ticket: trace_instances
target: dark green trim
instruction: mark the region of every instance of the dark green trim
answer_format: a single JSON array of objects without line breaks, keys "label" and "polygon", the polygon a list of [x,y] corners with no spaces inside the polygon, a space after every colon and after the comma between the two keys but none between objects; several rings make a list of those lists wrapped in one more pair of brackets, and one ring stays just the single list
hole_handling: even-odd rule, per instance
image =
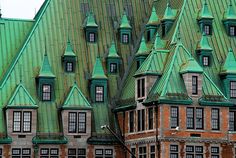
[{"label": "dark green trim", "polygon": [[64,136],[63,135],[62,139],[57,139],[49,138],[41,139],[37,136],[35,136],[34,138],[33,136],[32,143],[35,144],[67,144],[68,143],[68,139]]},{"label": "dark green trim", "polygon": [[199,104],[203,106],[222,106],[226,107],[230,106],[234,106],[235,105],[231,102],[226,102],[222,101],[224,102],[210,101],[205,101],[201,99],[199,99]]},{"label": "dark green trim", "polygon": [[94,108],[90,107],[61,107],[62,110],[91,110]]},{"label": "dark green trim", "polygon": [[127,105],[118,107],[112,110],[114,113],[125,111],[130,110],[132,110],[136,108],[136,104],[130,104],[132,105]]},{"label": "dark green trim", "polygon": [[38,107],[36,106],[20,106],[22,105],[16,106],[9,106],[9,105],[5,108],[8,109],[38,109]]},{"label": "dark green trim", "polygon": [[147,101],[143,102],[143,103],[145,106],[149,106],[151,102],[153,105],[153,102],[157,103],[158,104],[179,104],[186,105],[190,105],[194,102],[191,100],[178,100],[164,99],[159,99],[155,101]]},{"label": "dark green trim", "polygon": [[11,144],[12,142],[12,138],[8,136],[4,138],[0,138],[0,144]]},{"label": "dark green trim", "polygon": [[117,140],[113,137],[99,137],[91,136],[93,137],[88,138],[87,142],[88,144],[97,145],[110,145],[119,144]]}]

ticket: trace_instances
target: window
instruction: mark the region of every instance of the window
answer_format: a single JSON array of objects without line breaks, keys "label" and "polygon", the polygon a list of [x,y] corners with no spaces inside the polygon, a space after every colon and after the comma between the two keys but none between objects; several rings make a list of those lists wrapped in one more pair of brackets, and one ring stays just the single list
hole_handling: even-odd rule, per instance
[{"label": "window", "polygon": [[202,60],[203,66],[209,66],[209,56],[203,56],[203,62]]},{"label": "window", "polygon": [[162,24],[162,37],[165,36],[166,32],[166,28],[165,24]]},{"label": "window", "polygon": [[126,43],[125,44],[129,43],[129,35],[127,34],[122,34],[122,43]]},{"label": "window", "polygon": [[138,98],[146,97],[145,96],[145,80],[143,77],[142,79],[138,79],[137,82],[137,86]]},{"label": "window", "polygon": [[203,147],[201,146],[193,146],[187,145],[186,148],[186,158],[203,158]]},{"label": "window", "polygon": [[96,93],[95,97],[96,95],[95,101],[98,102],[103,102],[104,100],[104,87],[102,86],[96,86]]},{"label": "window", "polygon": [[40,158],[50,158],[48,157],[53,158],[59,158],[59,149],[57,148],[50,148],[52,149],[46,148],[41,148],[40,151]]},{"label": "window", "polygon": [[89,33],[89,42],[95,42],[95,33]]},{"label": "window", "polygon": [[71,148],[69,149],[68,150],[68,158],[78,158],[76,157],[81,158],[86,158],[86,149],[82,148],[77,149],[75,148]]},{"label": "window", "polygon": [[198,108],[188,107],[186,112],[187,118],[187,129],[203,129],[204,127],[204,122],[203,117],[204,119],[204,113],[203,108]]},{"label": "window", "polygon": [[197,95],[198,93],[198,77],[196,76],[192,76],[192,93],[193,95]]},{"label": "window", "polygon": [[179,116],[178,112],[179,114],[178,107],[171,107],[171,128],[177,128],[175,127],[179,126],[179,117],[178,114]]},{"label": "window", "polygon": [[230,111],[229,114],[229,130],[232,131],[236,131],[236,111]]},{"label": "window", "polygon": [[[29,148],[21,148],[23,149],[19,148],[12,148],[12,158],[30,158],[31,156],[31,149]],[[2,156],[2,152],[1,150],[1,154]]]},{"label": "window", "polygon": [[204,31],[206,35],[211,35],[211,26],[209,25],[204,25]]},{"label": "window", "polygon": [[150,41],[151,39],[151,31],[149,30],[147,30],[147,41]]},{"label": "window", "polygon": [[110,73],[117,73],[117,63],[110,63]]},{"label": "window", "polygon": [[[133,155],[136,155],[136,148],[132,147],[134,148],[131,148],[131,153],[132,151]],[[131,155],[131,158],[135,158],[135,157]]]},{"label": "window", "polygon": [[95,149],[95,158],[113,158],[113,149]]},{"label": "window", "polygon": [[155,158],[155,145],[151,145],[150,148],[150,158]]},{"label": "window", "polygon": [[143,147],[139,147],[139,158],[146,158],[147,157],[146,153],[147,154],[146,150],[146,146],[141,146]]},{"label": "window", "polygon": [[219,109],[213,108],[211,111],[211,118],[212,130],[219,130],[220,129],[220,125],[219,120],[220,122],[219,117]]},{"label": "window", "polygon": [[145,111],[143,108],[142,110],[138,110],[138,131],[144,131],[145,129]]},{"label": "window", "polygon": [[236,81],[231,81],[230,84],[230,98],[236,98]]},{"label": "window", "polygon": [[13,132],[31,132],[31,119],[32,113],[27,111],[22,112],[20,111],[14,111],[13,114]]},{"label": "window", "polygon": [[153,115],[153,108],[149,108],[148,111],[148,128],[149,130],[153,129],[153,123],[154,125],[153,118],[154,120]]},{"label": "window", "polygon": [[178,149],[178,145],[170,145],[170,158],[178,158],[178,151],[179,153]]},{"label": "window", "polygon": [[67,62],[66,65],[66,72],[73,72],[73,62]]},{"label": "window", "polygon": [[232,36],[236,36],[236,26],[230,26],[229,29],[229,35]]},{"label": "window", "polygon": [[134,132],[134,111],[130,111],[129,114],[129,132]]},{"label": "window", "polygon": [[86,113],[84,112],[69,112],[68,128],[68,132],[71,133],[86,133]]},{"label": "window", "polygon": [[220,157],[219,154],[219,147],[211,147],[211,158],[219,158]]},{"label": "window", "polygon": [[50,101],[51,99],[51,85],[45,84],[43,84],[42,87],[43,91],[42,92],[42,100],[45,101]]}]

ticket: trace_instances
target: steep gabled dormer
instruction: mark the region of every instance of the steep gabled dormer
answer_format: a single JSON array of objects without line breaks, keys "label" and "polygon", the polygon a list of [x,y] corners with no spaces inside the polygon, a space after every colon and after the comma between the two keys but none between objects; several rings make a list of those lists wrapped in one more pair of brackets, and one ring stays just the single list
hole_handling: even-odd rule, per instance
[{"label": "steep gabled dormer", "polygon": [[232,4],[231,0],[230,0],[230,4],[229,4],[227,9],[224,14],[223,20],[222,20],[225,27],[226,31],[229,36],[236,36],[236,13],[232,5]]},{"label": "steep gabled dormer", "polygon": [[154,36],[157,31],[158,28],[160,24],[159,18],[158,18],[155,7],[153,6],[151,15],[147,24],[146,23],[146,27],[147,39],[146,37],[147,41],[148,41],[152,40]]},{"label": "steep gabled dormer", "polygon": [[225,93],[227,97],[228,98],[232,99],[236,99],[236,60],[233,52],[232,49],[230,49],[227,56],[223,66],[222,66],[220,74],[221,78],[223,82]]},{"label": "steep gabled dormer", "polygon": [[176,14],[177,12],[173,10],[171,9],[173,8],[171,8],[169,3],[167,3],[167,6],[163,17],[161,21],[162,29],[162,36],[164,36],[168,33],[172,26],[175,20]]},{"label": "steep gabled dormer", "polygon": [[136,82],[135,87],[136,97],[135,95],[136,100],[142,101],[143,100],[146,98],[148,93],[152,87],[155,82],[160,76],[162,72],[162,69],[160,65],[160,56],[158,56],[160,52],[153,50],[143,63],[136,72],[134,76]]},{"label": "steep gabled dormer", "polygon": [[97,38],[98,32],[98,26],[96,22],[95,23],[95,19],[94,16],[92,12],[91,11],[85,20],[85,24],[84,28],[86,36],[86,41],[90,43],[94,43],[96,42],[98,37]]},{"label": "steep gabled dormer", "polygon": [[121,22],[119,29],[120,42],[123,44],[129,44],[131,40],[131,36],[132,28],[129,22],[125,11],[122,17]]},{"label": "steep gabled dormer", "polygon": [[149,54],[149,51],[146,44],[145,39],[143,36],[138,50],[136,54],[135,53],[135,57],[137,64],[137,69],[140,67]]},{"label": "steep gabled dormer", "polygon": [[68,39],[64,54],[63,53],[62,60],[64,68],[64,71],[70,73],[74,72],[75,71],[76,63],[76,56],[74,52],[73,51],[70,40]]},{"label": "steep gabled dormer", "polygon": [[99,58],[97,58],[94,67],[92,74],[90,89],[90,95],[93,102],[106,102],[107,100],[107,77],[104,72],[102,64]]},{"label": "steep gabled dormer", "polygon": [[206,1],[206,0],[205,1],[202,8],[199,12],[197,20],[200,27],[201,32],[206,34],[207,35],[212,35],[213,27],[213,19],[214,19],[208,7],[208,5]]},{"label": "steep gabled dormer", "polygon": [[39,100],[44,101],[53,101],[54,99],[54,88],[55,76],[52,72],[48,57],[46,53],[45,53],[41,67],[39,74],[36,78],[37,91],[39,99]]},{"label": "steep gabled dormer", "polygon": [[61,108],[62,112],[64,134],[68,136],[70,135],[72,136],[81,136],[77,138],[85,137],[87,138],[91,136],[91,112],[92,108],[90,104],[83,94],[80,90],[76,83],[74,83],[74,84],[71,88],[69,93],[64,102]]},{"label": "steep gabled dormer", "polygon": [[121,59],[119,55],[117,53],[116,47],[114,41],[113,41],[109,49],[109,53],[107,57],[107,69],[109,74],[118,74],[120,69]]},{"label": "steep gabled dormer", "polygon": [[212,59],[212,50],[213,50],[209,44],[207,37],[204,32],[202,36],[202,37],[197,46],[196,51],[200,65],[206,67],[206,66],[210,66]]},{"label": "steep gabled dormer", "polygon": [[180,73],[182,76],[184,80],[185,86],[187,90],[188,96],[193,97],[201,97],[202,95],[202,86],[203,70],[202,68],[193,57],[190,57],[186,63],[185,63],[181,66]]},{"label": "steep gabled dormer", "polygon": [[164,50],[166,45],[166,42],[162,40],[161,39],[159,34],[158,33],[157,31],[156,35],[153,47],[154,50]]},{"label": "steep gabled dormer", "polygon": [[18,135],[26,139],[32,139],[32,137],[36,135],[37,123],[37,110],[38,106],[32,97],[26,89],[22,83],[20,83],[16,88],[8,103],[6,107],[7,126],[8,134],[14,139],[18,139]]}]

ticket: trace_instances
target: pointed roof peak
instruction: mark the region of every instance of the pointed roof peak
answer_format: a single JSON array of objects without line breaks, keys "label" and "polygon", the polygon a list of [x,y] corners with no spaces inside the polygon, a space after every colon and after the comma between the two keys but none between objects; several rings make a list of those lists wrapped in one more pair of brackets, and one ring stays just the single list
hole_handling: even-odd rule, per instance
[{"label": "pointed roof peak", "polygon": [[207,1],[205,0],[202,8],[200,12],[199,11],[198,19],[205,19],[203,18],[209,19],[213,19],[213,17],[208,7]]},{"label": "pointed roof peak", "polygon": [[141,42],[138,50],[136,54],[135,53],[136,58],[138,56],[147,56],[149,53],[149,49],[147,47],[144,36],[142,36]]},{"label": "pointed roof peak", "polygon": [[203,73],[203,69],[202,68],[192,56],[190,56],[188,60],[181,66],[180,72],[181,74],[188,73]]},{"label": "pointed roof peak", "polygon": [[148,23],[146,24],[149,25],[157,25],[159,23],[159,19],[157,14],[156,11],[155,7],[153,5],[152,10]]},{"label": "pointed roof peak", "polygon": [[124,11],[121,21],[120,28],[130,28],[131,29],[132,28],[130,24],[127,16],[125,11]]},{"label": "pointed roof peak", "polygon": [[157,31],[156,36],[153,47],[155,49],[153,50],[161,49],[165,48],[165,42],[162,40],[161,39],[159,34],[158,33]]},{"label": "pointed roof peak", "polygon": [[73,51],[71,43],[68,37],[66,48],[64,54],[64,56],[76,56],[74,52]]},{"label": "pointed roof peak", "polygon": [[121,57],[117,54],[116,45],[115,47],[115,43],[113,40],[109,49],[108,59],[109,58],[119,58]]},{"label": "pointed roof peak", "polygon": [[99,57],[97,57],[96,60],[93,70],[92,75],[92,79],[107,79],[107,76],[105,75],[101,61]]},{"label": "pointed roof peak", "polygon": [[26,89],[22,83],[20,83],[16,88],[8,103],[7,108],[38,108],[38,106],[37,106],[35,101]]},{"label": "pointed roof peak", "polygon": [[62,106],[62,109],[74,109],[72,110],[79,109],[88,109],[86,110],[92,109],[91,105],[90,104],[86,98],[80,90],[76,83],[75,81],[65,101]]},{"label": "pointed roof peak", "polygon": [[48,57],[46,52],[45,52],[43,60],[39,74],[39,77],[48,77],[55,78],[55,76],[52,72]]},{"label": "pointed roof peak", "polygon": [[236,74],[236,61],[235,56],[232,49],[230,48],[228,52],[228,54],[225,61],[224,65],[223,65],[221,70],[221,74]]},{"label": "pointed roof peak", "polygon": [[236,13],[233,7],[232,2],[231,0],[229,2],[229,4],[224,14],[224,20],[236,20]]},{"label": "pointed roof peak", "polygon": [[203,32],[201,39],[198,44],[197,49],[198,50],[207,50],[211,51],[212,49],[208,41],[208,38],[206,34],[204,33]]},{"label": "pointed roof peak", "polygon": [[86,20],[86,27],[98,27],[98,26],[95,20],[94,14],[91,12],[90,12],[87,17]]},{"label": "pointed roof peak", "polygon": [[168,1],[167,6],[162,20],[174,20],[175,18],[175,17],[176,13],[175,15],[171,7],[169,2]]}]

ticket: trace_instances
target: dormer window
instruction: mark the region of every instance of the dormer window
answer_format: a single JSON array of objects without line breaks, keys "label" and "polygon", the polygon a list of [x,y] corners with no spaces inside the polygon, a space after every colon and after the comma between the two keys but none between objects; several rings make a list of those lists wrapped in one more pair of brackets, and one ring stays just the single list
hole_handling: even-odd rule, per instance
[{"label": "dormer window", "polygon": [[86,36],[86,41],[91,43],[95,43],[97,39],[98,26],[95,20],[95,18],[93,14],[94,13],[90,13],[85,20],[85,24],[84,28]]},{"label": "dormer window", "polygon": [[71,133],[86,133],[86,112],[69,112],[68,128],[68,132]]},{"label": "dormer window", "polygon": [[125,12],[124,13],[122,17],[120,27],[119,26],[120,41],[122,44],[129,44],[130,41],[132,28],[130,24],[127,16]]},{"label": "dormer window", "polygon": [[236,36],[236,26],[230,26],[229,29],[229,35],[232,36]]},{"label": "dormer window", "polygon": [[117,73],[117,63],[110,63],[110,73]]},{"label": "dormer window", "polygon": [[236,98],[236,81],[231,81],[230,84],[230,98]]},{"label": "dormer window", "polygon": [[73,72],[74,67],[73,62],[67,62],[66,65],[66,72]]},{"label": "dormer window", "polygon": [[96,86],[96,90],[95,99],[96,102],[103,102],[104,100],[104,87],[102,86]]},{"label": "dormer window", "polygon": [[192,76],[192,93],[193,95],[197,95],[198,93],[198,76]]},{"label": "dormer window", "polygon": [[94,43],[95,41],[95,33],[91,32],[89,34],[89,42]]},{"label": "dormer window", "polygon": [[146,97],[145,96],[145,78],[140,78],[142,79],[138,79],[137,82],[137,97],[138,99]]},{"label": "dormer window", "polygon": [[127,34],[123,34],[122,37],[122,43],[126,44],[129,43],[129,35]]},{"label": "dormer window", "polygon": [[31,121],[32,117],[31,119],[32,113],[29,111],[14,111],[13,114],[13,132],[20,132],[24,133],[31,132]]},{"label": "dormer window", "polygon": [[207,35],[211,35],[212,33],[211,32],[212,28],[211,30],[211,25],[204,25],[204,33]]},{"label": "dormer window", "polygon": [[209,66],[209,56],[203,56],[202,60],[203,66]]},{"label": "dormer window", "polygon": [[42,87],[42,100],[45,101],[51,101],[51,96],[52,90],[50,89],[52,89],[51,86],[52,85],[47,84],[43,84]]}]

